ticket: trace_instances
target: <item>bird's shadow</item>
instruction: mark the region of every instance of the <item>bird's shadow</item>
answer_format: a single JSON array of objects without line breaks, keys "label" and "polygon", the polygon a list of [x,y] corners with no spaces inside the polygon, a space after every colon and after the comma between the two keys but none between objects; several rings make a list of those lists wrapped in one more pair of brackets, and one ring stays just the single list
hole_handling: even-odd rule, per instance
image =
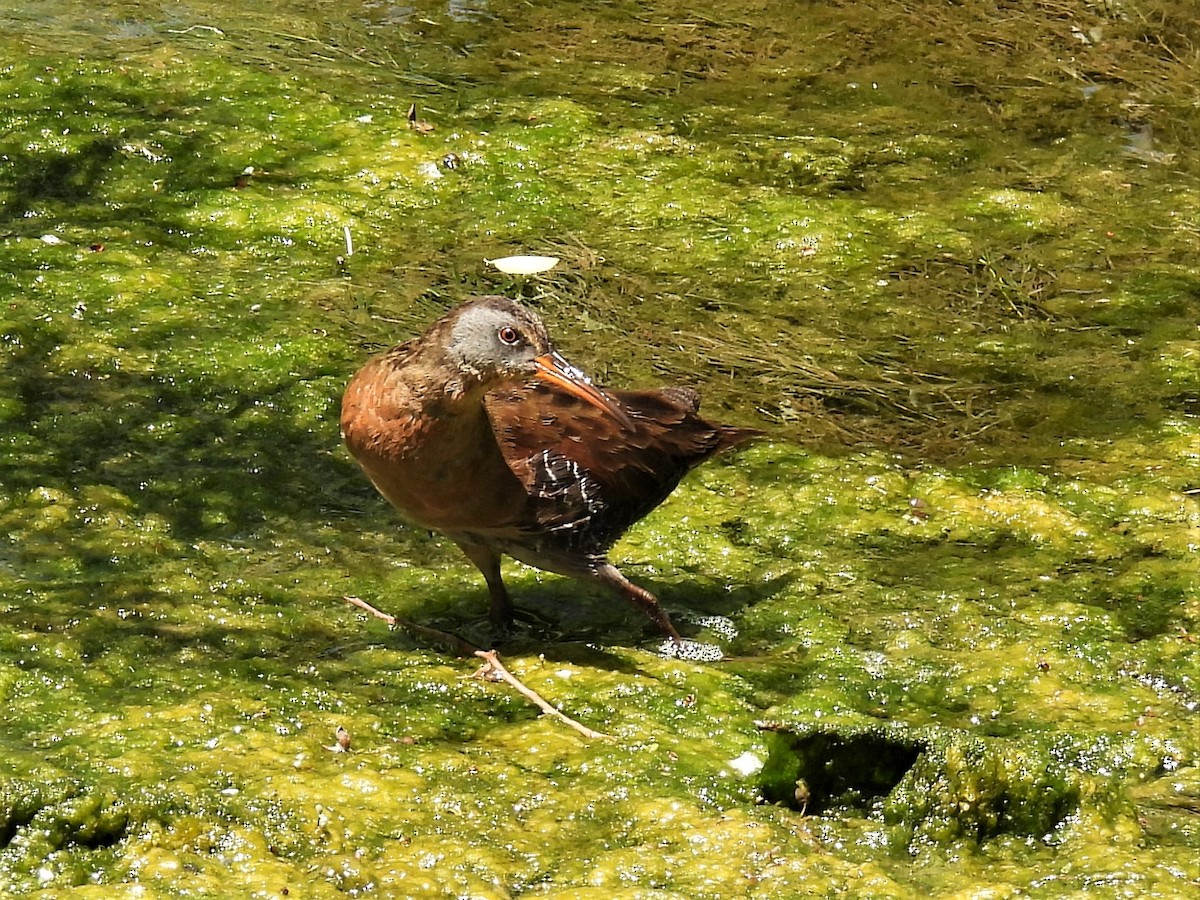
[{"label": "bird's shadow", "polygon": [[[423,624],[444,631],[478,647],[492,647],[508,655],[538,654],[555,661],[630,673],[641,669],[615,648],[636,648],[658,653],[665,638],[641,611],[605,590],[559,578],[540,582],[531,577],[511,579],[516,621],[498,632],[486,618],[486,604],[473,597],[443,610],[441,614]],[[760,583],[732,585],[712,579],[689,578],[665,583],[639,577],[638,582],[657,595],[685,639],[711,643],[727,651],[736,643],[737,617],[755,605],[784,591],[794,577],[783,575]],[[420,636],[408,638],[424,647]]]}]

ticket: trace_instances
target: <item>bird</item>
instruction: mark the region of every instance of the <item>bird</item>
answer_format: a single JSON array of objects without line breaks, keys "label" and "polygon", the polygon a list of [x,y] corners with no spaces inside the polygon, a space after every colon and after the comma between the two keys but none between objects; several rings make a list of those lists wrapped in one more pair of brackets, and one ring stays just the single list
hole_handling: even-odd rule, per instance
[{"label": "bird", "polygon": [[447,536],[482,573],[490,596],[490,621],[498,632],[512,626],[513,604],[501,574],[501,558],[506,556],[542,570],[601,585],[643,611],[677,647],[684,640],[653,593],[627,579],[606,557],[617,539],[667,498],[687,472],[712,456],[761,435],[757,429],[712,423],[699,416],[699,394],[683,387],[628,391],[602,389],[557,351],[539,315],[505,296],[487,295],[456,305],[419,336],[369,359],[350,381],[343,396],[340,424],[345,445],[375,487],[410,523]]}]

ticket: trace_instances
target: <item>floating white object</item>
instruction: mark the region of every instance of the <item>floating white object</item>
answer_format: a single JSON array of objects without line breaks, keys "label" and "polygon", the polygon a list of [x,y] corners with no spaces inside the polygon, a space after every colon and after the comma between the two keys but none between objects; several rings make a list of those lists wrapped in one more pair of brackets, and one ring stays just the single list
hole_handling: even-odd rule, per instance
[{"label": "floating white object", "polygon": [[763,761],[756,755],[750,751],[746,751],[738,757],[728,762],[729,766],[741,775],[746,777],[755,774],[764,767]]},{"label": "floating white object", "polygon": [[443,174],[438,167],[437,163],[432,161],[426,161],[419,164],[417,168],[419,173],[429,181],[435,181],[443,177]]},{"label": "floating white object", "polygon": [[525,275],[536,274],[551,269],[560,261],[558,257],[530,255],[519,255],[484,261],[504,273]]}]

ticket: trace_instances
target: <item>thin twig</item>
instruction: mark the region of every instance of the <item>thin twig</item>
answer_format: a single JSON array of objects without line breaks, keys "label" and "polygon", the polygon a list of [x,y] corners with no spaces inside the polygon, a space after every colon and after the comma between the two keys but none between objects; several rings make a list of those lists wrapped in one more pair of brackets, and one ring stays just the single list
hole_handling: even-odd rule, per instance
[{"label": "thin twig", "polygon": [[374,616],[383,620],[394,627],[397,623],[397,618],[381,611],[356,596],[343,595],[343,600],[366,611]]},{"label": "thin twig", "polygon": [[461,655],[474,655],[483,659],[486,663],[475,673],[475,677],[493,681],[503,681],[514,688],[546,714],[557,718],[589,739],[611,739],[607,735],[589,728],[563,713],[510,673],[500,661],[497,651],[481,649],[450,633],[411,622],[381,611],[360,598],[353,596],[343,596],[344,601],[365,611],[389,624],[410,634],[450,646]]},{"label": "thin twig", "polygon": [[351,596],[343,596],[345,601],[381,619],[390,625],[416,637],[431,641],[447,647],[459,656],[470,656],[478,652],[480,648],[451,633],[421,625],[383,612],[357,597]]},{"label": "thin twig", "polygon": [[557,718],[590,739],[609,739],[609,736],[591,729],[566,715],[553,706],[511,674],[501,663],[495,650],[476,650],[475,655],[485,660],[485,664],[475,675],[490,680],[501,680],[509,684],[538,707],[546,714]]}]

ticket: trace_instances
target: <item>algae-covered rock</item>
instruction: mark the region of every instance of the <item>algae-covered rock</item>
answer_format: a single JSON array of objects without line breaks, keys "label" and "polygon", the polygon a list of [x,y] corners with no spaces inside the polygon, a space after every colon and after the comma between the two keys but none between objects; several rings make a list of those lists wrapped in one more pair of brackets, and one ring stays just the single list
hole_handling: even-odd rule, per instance
[{"label": "algae-covered rock", "polygon": [[999,836],[1030,837],[1049,844],[1062,838],[1060,830],[1083,815],[1110,817],[1118,806],[1112,781],[1062,761],[1051,748],[1033,738],[1018,740],[975,736],[955,729],[885,725],[787,727],[764,723],[771,730],[770,755],[760,778],[765,798],[811,815],[871,818],[898,829],[909,847],[966,842],[980,845]]},{"label": "algae-covered rock", "polygon": [[888,797],[885,807],[885,819],[912,831],[912,841],[944,843],[963,839],[980,843],[1001,835],[1032,837],[1049,843],[1056,838],[1056,831],[1077,813],[1084,793],[1092,803],[1106,798],[1096,794],[1104,782],[1062,763],[1033,741],[974,737],[957,731],[927,729],[926,742],[914,765]]}]

